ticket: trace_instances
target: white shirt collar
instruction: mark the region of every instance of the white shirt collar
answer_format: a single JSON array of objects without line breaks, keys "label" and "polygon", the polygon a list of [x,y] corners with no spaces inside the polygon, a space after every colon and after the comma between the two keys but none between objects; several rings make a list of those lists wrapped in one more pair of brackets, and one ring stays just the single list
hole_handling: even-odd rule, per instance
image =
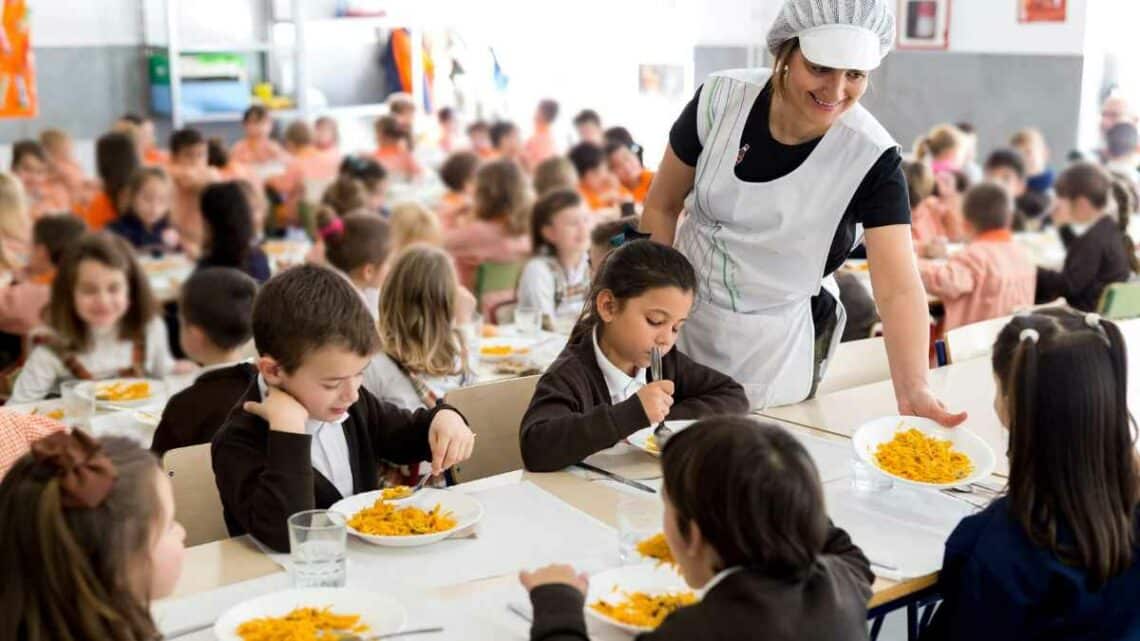
[{"label": "white shirt collar", "polygon": [[596,326],[592,334],[593,347],[596,359],[605,381],[611,397],[611,402],[615,404],[625,401],[635,394],[646,385],[646,374],[644,369],[640,369],[631,377],[612,363],[599,347]]},{"label": "white shirt collar", "polygon": [[[237,361],[220,363],[201,367],[196,374],[196,379],[210,372],[234,366],[243,363],[252,363],[253,359],[250,358]],[[264,398],[264,390],[261,391]]]},{"label": "white shirt collar", "polygon": [[710,579],[706,584],[696,591],[698,598],[703,600],[707,594],[717,586],[721,582],[728,577],[742,570],[743,566],[736,566],[725,569],[719,572]]}]

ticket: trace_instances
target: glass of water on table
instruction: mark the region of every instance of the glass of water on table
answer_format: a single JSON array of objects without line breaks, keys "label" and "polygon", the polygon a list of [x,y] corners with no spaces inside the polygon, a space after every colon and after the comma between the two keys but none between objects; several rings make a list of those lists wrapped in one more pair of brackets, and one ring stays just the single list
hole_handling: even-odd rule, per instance
[{"label": "glass of water on table", "polygon": [[641,496],[623,494],[618,498],[617,509],[617,517],[619,544],[619,559],[622,565],[634,565],[653,561],[637,552],[637,544],[663,531],[663,507],[659,499],[649,495]]},{"label": "glass of water on table", "polygon": [[95,409],[94,387],[90,381],[70,380],[61,383],[60,392],[64,417],[63,421],[70,427],[78,427],[86,430],[90,428],[90,422]]},{"label": "glass of water on table", "polygon": [[514,312],[514,326],[519,337],[532,338],[538,337],[541,333],[543,318],[542,312],[537,306],[523,305],[518,305]]},{"label": "glass of water on table", "polygon": [[342,587],[346,586],[346,552],[347,536],[346,519],[342,514],[327,510],[308,510],[291,515],[288,520],[292,582],[295,588]]}]

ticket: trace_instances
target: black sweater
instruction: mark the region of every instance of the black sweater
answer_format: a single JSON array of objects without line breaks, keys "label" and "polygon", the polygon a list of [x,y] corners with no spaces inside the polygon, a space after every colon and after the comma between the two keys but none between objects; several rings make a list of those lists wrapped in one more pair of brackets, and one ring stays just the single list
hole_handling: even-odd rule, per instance
[{"label": "black sweater", "polygon": [[1061,272],[1038,267],[1037,274],[1036,303],[1046,303],[1063,296],[1071,307],[1088,312],[1095,311],[1104,288],[1111,283],[1128,281],[1131,276],[1131,269],[1123,234],[1114,220],[1105,215],[1078,238],[1068,226],[1061,229],[1061,236],[1066,248],[1066,257]]},{"label": "black sweater", "polygon": [[240,363],[208,372],[199,376],[192,385],[171,397],[164,409],[161,420],[154,435],[151,450],[160,457],[170,450],[209,442],[235,409],[239,409],[238,402],[245,399],[251,388],[256,389],[257,367],[249,363]]}]

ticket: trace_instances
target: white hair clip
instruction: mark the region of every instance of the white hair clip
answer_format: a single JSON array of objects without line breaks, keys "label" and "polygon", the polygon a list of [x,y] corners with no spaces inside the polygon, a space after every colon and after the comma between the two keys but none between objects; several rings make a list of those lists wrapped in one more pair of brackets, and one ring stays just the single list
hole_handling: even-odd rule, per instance
[{"label": "white hair clip", "polygon": [[1098,314],[1094,313],[1089,313],[1084,316],[1085,323],[1091,328],[1096,329],[1100,328],[1100,322],[1101,318]]},{"label": "white hair clip", "polygon": [[1029,340],[1036,344],[1039,340],[1040,336],[1039,332],[1035,329],[1031,328],[1027,328],[1022,330],[1019,336],[1019,341]]}]

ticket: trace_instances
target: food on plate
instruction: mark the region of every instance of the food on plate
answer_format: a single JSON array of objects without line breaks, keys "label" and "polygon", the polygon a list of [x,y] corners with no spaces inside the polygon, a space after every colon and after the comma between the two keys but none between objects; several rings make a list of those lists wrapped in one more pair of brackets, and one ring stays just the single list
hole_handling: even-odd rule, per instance
[{"label": "food on plate", "polygon": [[408,536],[441,533],[455,528],[457,521],[451,512],[444,512],[440,504],[436,504],[429,512],[414,506],[398,507],[385,501],[382,495],[372,506],[358,511],[348,521],[348,525],[360,533],[377,536]]},{"label": "food on plate", "polygon": [[928,436],[915,428],[897,431],[891,440],[878,445],[874,454],[874,460],[881,469],[889,473],[908,480],[927,483],[950,483],[961,480],[970,475],[974,468],[973,464],[967,455],[954,449],[951,441]]},{"label": "food on plate", "polygon": [[650,629],[656,629],[666,617],[680,608],[696,602],[696,595],[692,592],[683,592],[656,594],[649,594],[642,592],[627,592],[623,599],[615,603],[599,600],[590,605],[592,609],[606,617],[625,624]]},{"label": "food on plate", "polygon": [[647,451],[654,453],[660,453],[660,449],[655,435],[651,435],[646,438],[645,447]]},{"label": "food on plate", "polygon": [[235,631],[243,641],[337,641],[349,635],[367,632],[370,627],[360,621],[360,615],[333,613],[330,607],[309,607],[301,606],[280,617],[260,617],[241,623]]},{"label": "food on plate", "polygon": [[400,485],[392,487],[381,489],[381,497],[385,500],[396,500],[406,498],[412,495],[412,488],[405,485]]},{"label": "food on plate", "polygon": [[637,543],[636,548],[637,552],[646,557],[656,559],[662,564],[677,565],[663,533],[658,533]]},{"label": "food on plate", "polygon": [[95,396],[96,400],[103,401],[118,402],[144,400],[151,396],[150,384],[146,381],[129,382],[122,381],[97,385]]},{"label": "food on plate", "polygon": [[483,324],[481,333],[483,338],[494,338],[499,335],[499,331],[497,327],[493,325],[487,324]]},{"label": "food on plate", "polygon": [[509,345],[486,345],[481,347],[480,352],[481,356],[502,357],[510,356],[513,352],[513,348]]}]

